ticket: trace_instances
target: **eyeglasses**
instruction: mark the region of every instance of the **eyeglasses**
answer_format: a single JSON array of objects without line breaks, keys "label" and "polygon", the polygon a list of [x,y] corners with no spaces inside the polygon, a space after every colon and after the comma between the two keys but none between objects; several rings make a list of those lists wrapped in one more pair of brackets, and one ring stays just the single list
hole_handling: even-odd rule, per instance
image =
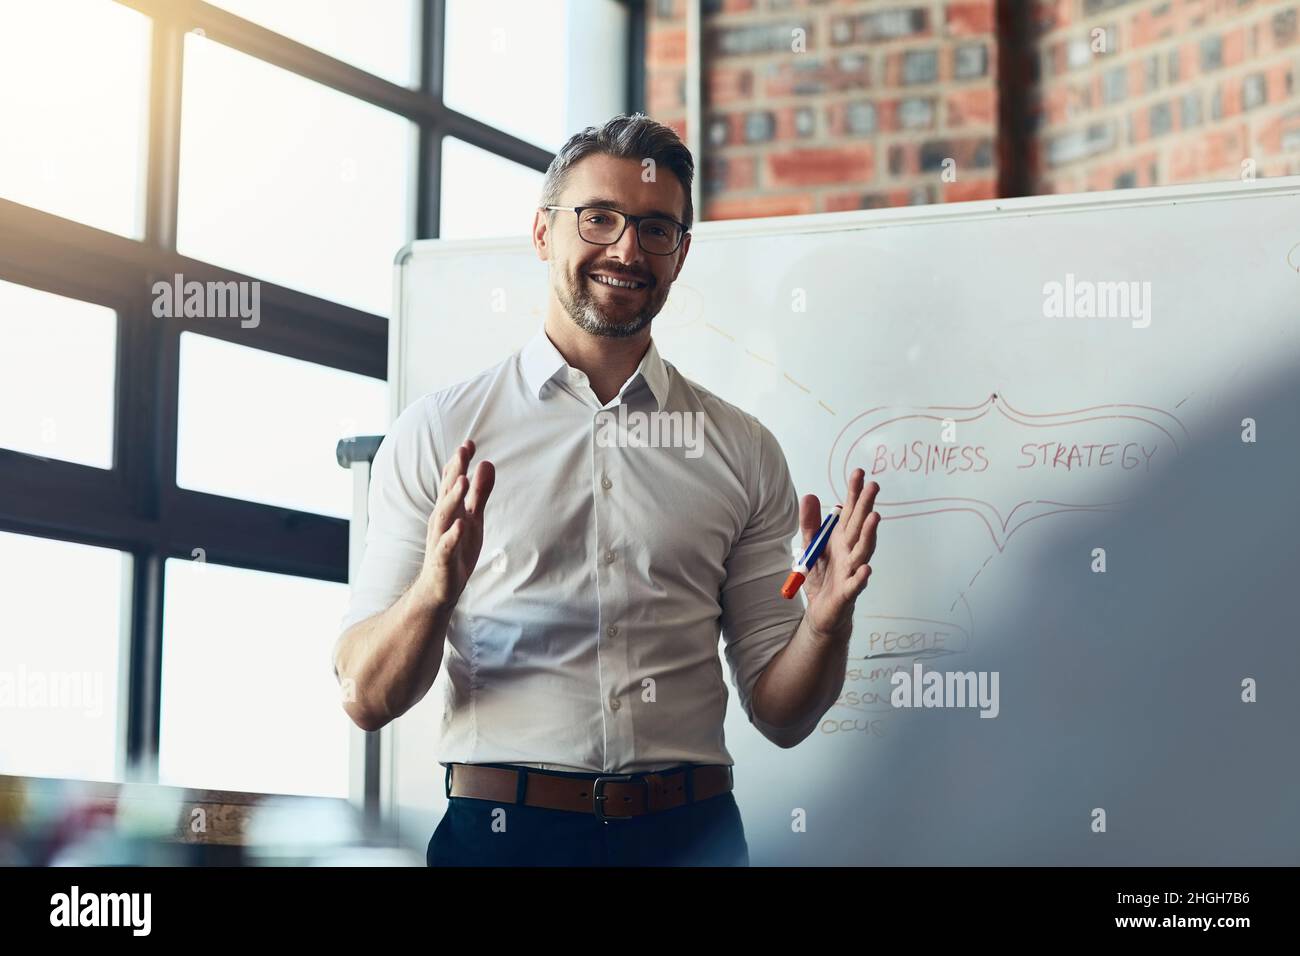
[{"label": "eyeglasses", "polygon": [[544,205],[542,209],[549,210],[572,211],[577,215],[578,235],[585,241],[593,244],[608,245],[615,243],[621,238],[629,221],[635,224],[638,241],[641,249],[650,254],[659,255],[670,255],[678,249],[687,230],[683,224],[668,218],[635,216],[604,207],[594,206],[573,206]]}]

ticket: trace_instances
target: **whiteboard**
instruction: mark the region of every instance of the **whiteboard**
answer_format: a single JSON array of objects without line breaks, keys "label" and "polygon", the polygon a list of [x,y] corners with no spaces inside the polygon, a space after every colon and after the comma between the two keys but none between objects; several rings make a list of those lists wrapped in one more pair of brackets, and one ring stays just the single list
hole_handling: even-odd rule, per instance
[{"label": "whiteboard", "polygon": [[[1242,536],[1288,521],[1269,496],[1294,484],[1295,454],[1276,439],[1296,427],[1297,405],[1272,390],[1293,382],[1300,351],[1300,177],[699,224],[682,273],[651,329],[661,354],[685,376],[758,417],[781,441],[797,491],[839,502],[853,467],[879,482],[880,541],[869,586],[858,602],[844,694],[807,741],[782,751],[749,726],[732,693],[725,730],[753,864],[1060,864],[1300,863],[1300,778],[1292,736],[1300,709],[1279,676],[1300,677],[1294,618],[1261,638],[1255,626],[1270,614],[1247,589],[1270,567],[1295,567],[1295,555],[1249,551],[1204,580],[1215,550],[1178,537],[1197,525],[1168,510],[1189,497],[1197,516],[1223,507]],[[414,242],[397,257],[389,368],[393,415],[425,393],[467,378],[517,350],[542,323],[548,276],[526,236],[500,239]],[[446,806],[436,757],[441,687],[390,726],[383,794],[404,840],[422,848]],[[915,668],[999,673],[999,716],[983,720],[975,709],[892,707],[890,675]],[[1243,443],[1241,420],[1282,403],[1265,428],[1271,440]],[[1231,477],[1254,492],[1205,498],[1194,482]],[[1256,702],[1241,700],[1241,679],[1261,681]]]}]

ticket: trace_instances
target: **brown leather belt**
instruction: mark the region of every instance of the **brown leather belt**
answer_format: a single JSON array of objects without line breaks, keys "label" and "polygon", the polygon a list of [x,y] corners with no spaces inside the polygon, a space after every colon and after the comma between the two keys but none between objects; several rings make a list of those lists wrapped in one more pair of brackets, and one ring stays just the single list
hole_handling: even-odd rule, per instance
[{"label": "brown leather belt", "polygon": [[592,814],[606,822],[671,809],[717,796],[733,789],[732,767],[726,765],[690,765],[653,772],[594,775],[590,778],[557,775],[533,768],[454,763],[447,767],[446,791],[447,797],[465,797]]}]

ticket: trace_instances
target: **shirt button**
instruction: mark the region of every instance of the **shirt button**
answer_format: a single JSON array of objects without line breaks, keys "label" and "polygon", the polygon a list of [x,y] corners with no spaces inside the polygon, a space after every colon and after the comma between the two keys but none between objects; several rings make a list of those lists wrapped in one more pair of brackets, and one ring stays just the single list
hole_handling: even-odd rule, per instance
[{"label": "shirt button", "polygon": [[605,563],[610,564],[614,562],[616,557],[615,552],[611,550],[606,550],[604,557]]},{"label": "shirt button", "polygon": [[611,488],[613,483],[607,476],[606,477],[602,477],[601,484],[603,488],[607,490]]},{"label": "shirt button", "polygon": [[621,706],[621,703],[619,699],[615,697],[610,699],[610,708],[615,711],[619,710]]},{"label": "shirt button", "polygon": [[616,636],[618,632],[618,626],[610,624],[607,629],[607,635],[612,638]]}]

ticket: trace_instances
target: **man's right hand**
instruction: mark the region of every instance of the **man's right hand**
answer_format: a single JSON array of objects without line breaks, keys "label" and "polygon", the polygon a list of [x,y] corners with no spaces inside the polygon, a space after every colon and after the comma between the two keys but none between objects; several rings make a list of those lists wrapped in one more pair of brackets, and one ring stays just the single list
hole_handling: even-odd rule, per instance
[{"label": "man's right hand", "polygon": [[473,441],[467,439],[446,464],[436,504],[428,522],[424,563],[417,582],[424,598],[435,606],[449,610],[454,607],[477,564],[483,540],[483,513],[494,484],[494,465],[487,459],[478,463],[471,482],[467,476],[468,468],[476,449]]}]

